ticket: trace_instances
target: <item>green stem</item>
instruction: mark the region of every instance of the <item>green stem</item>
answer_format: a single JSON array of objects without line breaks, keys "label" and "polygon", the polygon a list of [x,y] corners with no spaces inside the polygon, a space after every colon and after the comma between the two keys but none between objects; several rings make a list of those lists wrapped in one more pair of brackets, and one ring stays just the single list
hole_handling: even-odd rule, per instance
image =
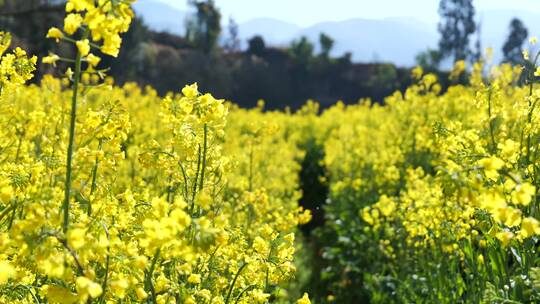
[{"label": "green stem", "polygon": [[203,151],[202,164],[200,182],[199,187],[199,191],[202,191],[204,184],[205,170],[206,166],[207,150],[207,144],[208,128],[206,124],[204,126],[204,136]]},{"label": "green stem", "polygon": [[2,210],[2,212],[0,214],[0,222],[9,212],[9,211],[15,208],[15,204],[10,204],[9,206]]},{"label": "green stem", "polygon": [[28,287],[30,286],[24,285],[20,285],[21,287],[26,288],[31,295],[33,299],[35,302],[35,303],[39,304],[41,303],[38,298],[34,292],[32,292],[32,288]]},{"label": "green stem", "polygon": [[488,93],[488,111],[489,127],[490,135],[492,143],[492,153],[495,153],[497,149],[497,147],[494,134],[494,128],[492,118],[492,107],[491,103],[492,95],[492,89],[490,86]]},{"label": "green stem", "polygon": [[188,188],[188,180],[186,172],[181,162],[179,161],[178,160],[178,164],[181,170],[183,176],[184,182],[184,198],[187,203],[188,200],[189,191]]},{"label": "green stem", "polygon": [[151,296],[153,303],[157,303],[155,289],[152,280],[153,273],[158,259],[159,259],[160,253],[160,249],[157,249],[151,264],[150,268],[147,272],[147,282],[149,290],[150,290]]},{"label": "green stem", "polygon": [[[99,301],[100,304],[103,304],[105,300],[105,297],[108,280],[109,275],[110,259],[110,243],[107,247],[107,253],[106,262],[105,273],[104,278],[102,284],[102,294]],[[104,223],[103,226],[108,240],[110,241],[110,235],[106,225]]]},{"label": "green stem", "polygon": [[72,174],[72,167],[73,151],[75,135],[76,116],[77,110],[77,103],[79,83],[81,71],[81,67],[82,55],[78,49],[75,61],[75,67],[71,109],[69,136],[69,140],[67,154],[66,174],[65,183],[65,194],[63,206],[64,219],[63,222],[63,230],[65,234],[69,227],[69,209],[71,192]]},{"label": "green stem", "polygon": [[256,285],[249,285],[249,286],[243,289],[238,296],[235,302],[235,304],[238,304],[240,300],[243,295],[244,294],[248,291],[252,289],[256,288]]},{"label": "green stem", "polygon": [[201,163],[201,149],[200,144],[198,150],[197,169],[195,174],[195,178],[192,187],[192,194],[190,211],[190,215],[193,215],[194,210],[195,206],[195,201],[197,190],[198,181]]},{"label": "green stem", "polygon": [[225,303],[228,304],[235,284],[239,276],[242,271],[248,264],[249,263],[244,263],[239,269],[235,275],[235,276],[229,288],[227,296]]},{"label": "green stem", "polygon": [[[97,156],[96,157],[95,162],[92,171],[92,180],[91,185],[90,196],[92,196],[96,189],[97,185],[97,173],[99,164],[99,160]],[[90,217],[92,210],[92,205],[90,199],[88,202],[88,208],[87,213]],[[100,139],[99,142],[98,147],[98,151],[102,151],[102,139]]]}]

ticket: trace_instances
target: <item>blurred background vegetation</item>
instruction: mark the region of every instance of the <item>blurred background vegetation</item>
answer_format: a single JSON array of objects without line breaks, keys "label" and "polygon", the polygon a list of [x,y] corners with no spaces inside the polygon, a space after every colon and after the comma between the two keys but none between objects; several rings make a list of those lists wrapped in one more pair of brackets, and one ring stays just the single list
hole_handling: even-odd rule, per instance
[{"label": "blurred background vegetation", "polygon": [[[411,83],[409,67],[399,67],[389,63],[363,63],[353,62],[351,52],[335,57],[330,56],[335,43],[333,38],[321,32],[318,41],[310,41],[305,37],[298,38],[285,47],[268,46],[262,36],[256,35],[246,41],[240,41],[237,23],[231,18],[225,27],[218,5],[212,0],[188,0],[192,14],[187,18],[184,35],[152,31],[139,16],[126,35],[119,58],[107,58],[106,66],[111,66],[110,73],[119,85],[132,80],[141,85],[151,85],[161,94],[177,89],[183,84],[197,82],[204,90],[233,101],[245,107],[254,107],[259,99],[265,99],[267,108],[273,109],[289,107],[295,109],[302,105],[307,99],[314,99],[320,102],[323,108],[340,100],[350,104],[367,97],[379,102],[396,90],[403,90]],[[440,75],[445,86],[446,73],[438,68],[443,60],[479,60],[481,52],[481,43],[472,41],[475,33],[480,31],[480,26],[475,23],[475,11],[471,0],[442,0],[439,11],[441,18],[439,25],[440,39],[439,48],[427,50],[417,55],[416,61],[426,69]],[[42,57],[53,51],[69,56],[70,49],[57,50],[55,44],[44,38],[49,27],[62,24],[63,0],[0,0],[0,29],[11,31],[16,38],[16,45],[22,45],[28,52]],[[519,18],[511,21],[508,41],[504,45],[505,60],[516,63],[520,60],[523,44],[529,33]],[[40,64],[38,76],[51,72],[50,68]]]}]

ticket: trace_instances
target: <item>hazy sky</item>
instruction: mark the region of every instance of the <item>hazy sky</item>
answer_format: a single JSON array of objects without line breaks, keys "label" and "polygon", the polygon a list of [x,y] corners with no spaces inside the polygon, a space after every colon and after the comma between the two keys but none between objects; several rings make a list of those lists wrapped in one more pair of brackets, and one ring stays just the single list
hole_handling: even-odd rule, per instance
[{"label": "hazy sky", "polygon": [[[437,10],[439,1],[435,0],[215,0],[226,20],[231,16],[238,22],[244,22],[254,18],[267,17],[278,19],[299,25],[306,26],[323,21],[336,21],[359,17],[376,19],[388,17],[413,17],[420,20],[432,23],[437,22],[438,18]],[[478,11],[489,9],[510,9],[523,10],[540,13],[540,0],[473,0]],[[187,0],[158,0],[185,10],[187,6]]]}]

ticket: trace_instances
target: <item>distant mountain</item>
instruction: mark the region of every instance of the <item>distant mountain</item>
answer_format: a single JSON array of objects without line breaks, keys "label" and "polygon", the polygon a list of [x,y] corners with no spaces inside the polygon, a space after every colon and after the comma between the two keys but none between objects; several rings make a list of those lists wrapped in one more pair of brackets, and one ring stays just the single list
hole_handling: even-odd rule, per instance
[{"label": "distant mountain", "polygon": [[136,14],[142,17],[145,23],[152,29],[158,31],[165,31],[176,34],[185,34],[185,25],[188,14],[169,5],[159,1],[153,0],[138,0],[133,6]]},{"label": "distant mountain", "polygon": [[259,18],[257,19],[253,19],[239,25],[239,35],[242,40],[246,40],[251,38],[256,35],[260,35],[264,36],[265,41],[269,42],[272,44],[281,44],[289,42],[293,34],[302,30],[301,26],[271,18]]},{"label": "distant mountain", "polygon": [[[262,35],[267,43],[271,45],[288,45],[292,40],[305,36],[316,45],[318,51],[318,41],[320,33],[329,34],[335,41],[333,55],[339,56],[347,52],[351,52],[355,61],[368,62],[372,61],[383,62],[393,62],[397,64],[406,66],[414,64],[414,59],[417,53],[428,48],[436,46],[438,37],[436,25],[423,23],[413,18],[401,18],[397,17],[378,20],[357,18],[343,21],[321,22],[306,28],[301,27],[273,19],[256,19],[240,24],[241,38],[248,38],[257,33]],[[251,26],[256,23],[256,29]]]},{"label": "distant mountain", "polygon": [[[414,65],[415,56],[429,47],[436,48],[439,37],[436,24],[423,22],[411,17],[397,17],[382,19],[368,19],[358,18],[341,21],[323,22],[304,28],[292,23],[270,18],[258,18],[239,24],[239,34],[244,46],[247,40],[257,34],[262,35],[268,45],[283,46],[302,36],[306,36],[317,45],[319,33],[323,32],[336,39],[333,55],[341,55],[346,52],[352,52],[354,61],[370,62],[374,61],[383,62],[392,62],[398,65],[405,66]],[[477,19],[481,20],[482,47],[494,47],[494,61],[499,62],[502,57],[502,46],[508,35],[510,20],[515,17],[520,18],[528,28],[531,36],[540,35],[540,15],[525,11],[499,10],[485,10],[477,13]],[[182,11],[156,0],[139,0],[135,5],[135,10],[152,29],[179,34],[185,34],[185,22],[188,12]],[[226,24],[228,20],[223,20],[224,35],[226,35]],[[477,36],[473,36],[472,42],[476,42]]]},{"label": "distant mountain", "polygon": [[437,39],[436,29],[430,25],[426,25],[414,19],[396,18],[391,18],[379,20],[362,19],[358,18],[344,21],[334,22],[325,22],[314,25],[295,34],[294,37],[304,36],[308,37],[311,41],[318,42],[319,33],[324,32],[335,39],[334,54],[340,54],[350,51],[353,55],[353,59],[359,61],[372,61],[393,62],[399,65],[413,65],[415,55],[420,51],[432,46]]}]

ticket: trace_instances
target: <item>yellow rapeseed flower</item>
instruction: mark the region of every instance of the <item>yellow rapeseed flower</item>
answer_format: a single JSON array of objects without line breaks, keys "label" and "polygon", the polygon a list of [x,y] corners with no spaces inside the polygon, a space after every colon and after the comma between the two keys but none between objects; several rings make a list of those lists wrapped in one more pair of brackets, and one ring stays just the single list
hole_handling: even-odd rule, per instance
[{"label": "yellow rapeseed flower", "polygon": [[49,64],[56,65],[56,62],[61,58],[58,55],[54,54],[50,55],[45,57],[43,57],[42,62],[45,64]]},{"label": "yellow rapeseed flower", "polygon": [[76,288],[78,293],[84,297],[85,296],[89,296],[92,298],[96,298],[101,295],[103,291],[101,285],[85,277],[78,277],[76,280]]},{"label": "yellow rapeseed flower", "polygon": [[90,44],[88,39],[83,39],[85,40],[80,40],[76,42],[76,45],[78,49],[81,54],[81,56],[86,56],[89,54],[90,50]]},{"label": "yellow rapeseed flower", "polygon": [[47,34],[46,37],[48,38],[52,38],[57,40],[58,41],[64,37],[64,35],[61,30],[55,27],[53,27],[49,29]]},{"label": "yellow rapeseed flower", "polygon": [[487,178],[493,180],[497,179],[499,175],[497,171],[503,168],[505,163],[499,158],[495,156],[490,156],[492,157],[484,158],[478,161],[478,163],[484,170],[484,172]]},{"label": "yellow rapeseed flower", "polygon": [[[79,14],[73,13],[75,14],[69,14],[65,17],[64,22],[64,31],[69,35],[73,35],[79,28],[82,25],[83,21],[83,17]],[[53,33],[57,35],[57,31],[53,31],[56,33]],[[48,31],[50,32],[52,29]],[[57,37],[52,37],[55,38]]]},{"label": "yellow rapeseed flower", "polygon": [[540,224],[537,219],[530,217],[526,217],[528,218],[524,218],[521,224],[521,228],[520,233],[521,237],[526,238],[528,238],[535,235],[539,235],[540,233]]},{"label": "yellow rapeseed flower", "polygon": [[15,269],[11,264],[9,261],[3,260],[4,261],[0,261],[0,285],[7,283],[10,278],[14,277],[16,273]]},{"label": "yellow rapeseed flower", "polygon": [[301,298],[297,300],[297,304],[311,304],[311,302],[307,293],[304,293],[302,297]]}]

